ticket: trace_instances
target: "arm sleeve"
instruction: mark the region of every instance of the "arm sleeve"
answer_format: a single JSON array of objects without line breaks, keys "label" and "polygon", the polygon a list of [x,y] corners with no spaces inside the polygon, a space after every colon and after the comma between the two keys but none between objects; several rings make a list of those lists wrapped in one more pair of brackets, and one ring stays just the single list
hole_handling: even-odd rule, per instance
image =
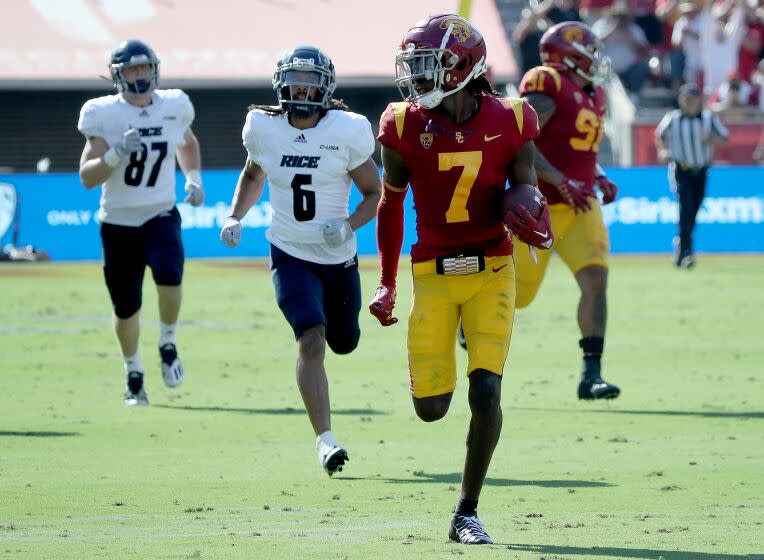
[{"label": "arm sleeve", "polygon": [[77,128],[86,138],[99,137],[103,138],[105,134],[98,110],[97,106],[89,102],[82,106],[79,118]]},{"label": "arm sleeve", "polygon": [[377,208],[377,239],[381,270],[381,276],[380,283],[388,286],[395,287],[401,249],[403,241],[404,227],[404,202],[407,191],[394,190],[388,187],[387,182],[383,182],[382,196]]},{"label": "arm sleeve", "polygon": [[369,121],[364,117],[356,120],[356,125],[354,128],[354,132],[348,143],[349,145],[348,171],[352,171],[367,161],[374,151],[375,145],[375,139]]}]

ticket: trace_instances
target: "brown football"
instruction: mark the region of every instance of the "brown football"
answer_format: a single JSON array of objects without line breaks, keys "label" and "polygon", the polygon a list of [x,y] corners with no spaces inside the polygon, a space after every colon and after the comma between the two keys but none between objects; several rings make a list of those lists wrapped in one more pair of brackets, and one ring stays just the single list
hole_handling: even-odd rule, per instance
[{"label": "brown football", "polygon": [[540,218],[542,211],[542,195],[539,189],[531,185],[525,184],[514,184],[505,190],[502,196],[502,218],[511,211],[515,211],[520,204],[525,207],[534,219]]}]

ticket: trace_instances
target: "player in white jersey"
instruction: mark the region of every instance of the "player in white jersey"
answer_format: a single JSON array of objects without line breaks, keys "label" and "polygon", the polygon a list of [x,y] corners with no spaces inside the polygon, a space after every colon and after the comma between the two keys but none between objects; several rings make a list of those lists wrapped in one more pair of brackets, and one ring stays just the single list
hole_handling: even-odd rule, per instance
[{"label": "player in white jersey", "polygon": [[[381,190],[378,168],[371,157],[376,142],[366,117],[348,111],[346,106],[331,96],[335,88],[335,71],[331,60],[315,46],[298,46],[286,53],[278,62],[273,82],[280,106],[251,106],[243,131],[243,142],[249,154],[234,193],[230,215],[221,232],[221,241],[234,248],[241,240],[241,220],[262,195],[267,176],[273,213],[272,223],[266,234],[271,244],[271,269],[278,305],[293,329],[298,345],[296,372],[298,386],[315,433],[319,461],[329,475],[341,470],[349,455],[332,434],[328,388],[324,359],[326,345],[337,354],[348,354],[356,348],[360,335],[358,318],[361,307],[360,281],[354,231],[373,219]],[[364,197],[353,212],[348,212],[351,179]]]},{"label": "player in white jersey", "polygon": [[86,140],[80,162],[80,179],[88,189],[102,185],[99,215],[104,258],[104,275],[113,306],[113,325],[123,356],[127,385],[124,401],[126,405],[147,405],[148,401],[144,387],[144,369],[138,352],[139,326],[143,278],[146,266],[151,268],[158,292],[160,323],[159,351],[164,382],[168,387],[176,387],[183,381],[184,373],[176,348],[176,332],[180,306],[184,256],[175,191],[176,157],[186,177],[186,202],[198,207],[204,201],[199,144],[191,128],[195,110],[183,90],[158,90],[159,61],[152,49],[142,41],[130,40],[120,44],[112,54],[109,67],[117,94],[87,100],[81,110],[78,127]]}]

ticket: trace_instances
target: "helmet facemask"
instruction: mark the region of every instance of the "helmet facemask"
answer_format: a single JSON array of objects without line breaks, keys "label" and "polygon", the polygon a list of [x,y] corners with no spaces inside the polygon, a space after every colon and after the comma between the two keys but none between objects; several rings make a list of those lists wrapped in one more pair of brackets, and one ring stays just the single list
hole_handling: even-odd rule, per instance
[{"label": "helmet facemask", "polygon": [[[408,102],[415,102],[425,108],[430,109],[437,107],[445,97],[453,94],[462,89],[473,79],[483,74],[487,68],[484,57],[476,62],[468,75],[454,87],[448,89],[446,85],[450,78],[450,72],[464,69],[456,67],[467,62],[447,48],[417,48],[413,43],[409,43],[405,48],[400,48],[396,54],[396,84],[404,100]],[[432,85],[430,89],[421,93],[417,89]],[[444,42],[448,39],[449,33],[444,34]]]},{"label": "helmet facemask", "polygon": [[588,71],[584,71],[581,66],[567,56],[563,57],[563,62],[576,73],[596,86],[602,84],[610,74],[611,64],[610,58],[601,54],[601,49],[599,44],[584,45],[578,42],[572,42],[571,46],[578,51],[589,61]]},{"label": "helmet facemask", "polygon": [[[111,75],[118,92],[134,94],[138,95],[152,92],[158,87],[159,73],[159,61],[150,57],[145,54],[139,54],[131,57],[129,61],[123,63],[111,64],[110,69]],[[147,64],[151,66],[151,74],[148,79],[137,79],[132,82],[128,82],[123,73],[125,69],[137,66]]]},{"label": "helmet facemask", "polygon": [[307,118],[313,115],[317,110],[326,110],[329,106],[330,100],[336,87],[335,76],[332,66],[328,68],[315,62],[313,58],[306,59],[295,57],[290,61],[279,65],[274,75],[273,86],[276,91],[279,104],[288,112],[300,118]]}]

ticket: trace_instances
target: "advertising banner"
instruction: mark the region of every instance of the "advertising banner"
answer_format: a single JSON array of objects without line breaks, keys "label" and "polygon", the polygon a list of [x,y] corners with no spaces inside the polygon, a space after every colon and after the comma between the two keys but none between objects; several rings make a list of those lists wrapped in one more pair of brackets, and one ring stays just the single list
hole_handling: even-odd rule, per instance
[{"label": "advertising banner", "polygon": [[[100,260],[101,252],[97,215],[101,188],[86,190],[76,174],[0,175],[0,238],[3,244],[10,243],[15,230],[19,245],[30,244],[48,251],[53,260]],[[667,253],[672,251],[671,241],[677,230],[678,208],[674,194],[669,191],[666,167],[610,169],[608,174],[619,186],[619,198],[612,204],[602,208],[610,231],[612,253]],[[748,167],[711,169],[705,203],[699,213],[695,244],[697,252],[764,252],[764,168]],[[177,204],[183,219],[183,233],[187,256],[191,258],[268,256],[268,244],[263,233],[270,223],[272,212],[266,187],[264,196],[245,218],[243,239],[239,248],[231,250],[219,241],[218,234],[228,215],[230,201],[240,170],[213,170],[202,173],[207,197],[204,205],[196,208],[181,202]],[[357,232],[359,255],[377,254],[375,224],[371,223]],[[416,239],[412,199],[410,194],[407,199],[404,246],[405,253]],[[177,180],[177,199],[182,202],[184,179],[179,172]],[[351,198],[351,210],[361,198],[355,189]]]}]

